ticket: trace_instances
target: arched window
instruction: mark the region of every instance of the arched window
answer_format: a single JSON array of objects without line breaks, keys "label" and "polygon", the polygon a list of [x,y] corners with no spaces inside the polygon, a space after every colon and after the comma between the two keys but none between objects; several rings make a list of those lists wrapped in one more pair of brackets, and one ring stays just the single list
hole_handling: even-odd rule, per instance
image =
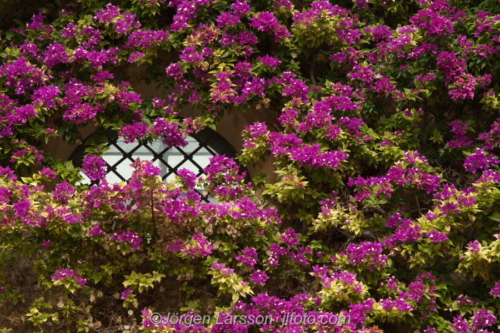
[{"label": "arched window", "polygon": [[[129,143],[125,143],[123,138],[118,137],[118,133],[114,131],[108,131],[108,142],[106,145],[110,148],[102,157],[107,163],[107,171],[106,180],[111,183],[126,181],[132,177],[133,168],[129,165],[138,158],[142,160],[148,160],[158,167],[162,169],[161,177],[165,181],[170,181],[179,169],[185,168],[193,172],[198,176],[204,174],[203,169],[208,166],[210,157],[224,154],[229,157],[236,157],[236,150],[221,136],[216,132],[210,128],[206,128],[201,131],[186,138],[188,145],[185,147],[167,147],[160,139],[151,143],[141,143],[137,142]],[[82,145],[75,150],[72,156],[73,164],[78,167],[82,167],[86,145]],[[85,179],[83,184],[93,185],[99,183],[84,176]],[[202,193],[203,189],[196,189],[202,196],[204,201],[214,201],[209,199],[207,195]]]}]

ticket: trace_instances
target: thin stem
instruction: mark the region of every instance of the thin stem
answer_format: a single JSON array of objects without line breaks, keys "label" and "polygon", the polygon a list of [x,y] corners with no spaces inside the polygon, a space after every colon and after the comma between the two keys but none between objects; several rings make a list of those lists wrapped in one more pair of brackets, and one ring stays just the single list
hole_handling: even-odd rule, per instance
[{"label": "thin stem", "polygon": [[155,241],[158,241],[159,237],[156,224],[156,220],[154,210],[154,203],[153,194],[153,190],[152,188],[150,192],[151,204],[151,210],[153,226],[154,231],[154,235]]}]

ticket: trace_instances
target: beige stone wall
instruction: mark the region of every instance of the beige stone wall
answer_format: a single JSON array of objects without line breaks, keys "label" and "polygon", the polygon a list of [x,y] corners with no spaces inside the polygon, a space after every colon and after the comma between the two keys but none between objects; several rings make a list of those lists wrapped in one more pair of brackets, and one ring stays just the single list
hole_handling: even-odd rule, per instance
[{"label": "beige stone wall", "polygon": [[[74,145],[70,145],[61,138],[51,138],[48,143],[43,145],[43,149],[53,154],[57,158],[66,161],[70,159],[72,154],[78,146],[78,144]],[[81,130],[82,136],[83,138],[87,138],[89,136],[95,131],[95,127],[93,125],[89,124]]]}]

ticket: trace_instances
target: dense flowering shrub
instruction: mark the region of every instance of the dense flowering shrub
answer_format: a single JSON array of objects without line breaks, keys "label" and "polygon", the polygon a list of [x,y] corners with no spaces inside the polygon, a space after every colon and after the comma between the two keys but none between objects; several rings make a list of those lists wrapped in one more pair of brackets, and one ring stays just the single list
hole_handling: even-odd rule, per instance
[{"label": "dense flowering shrub", "polygon": [[[499,100],[500,2],[492,0],[382,0],[296,1],[130,0],[107,4],[97,0],[85,0],[51,18],[35,13],[31,20],[2,34],[0,57],[0,321],[0,332],[254,332],[496,332],[500,324],[500,171],[500,107]],[[236,161],[226,156],[213,157],[201,178],[188,170],[179,170],[175,180],[163,184],[160,169],[146,161],[135,160],[131,180],[114,185],[105,181],[104,140],[107,130],[114,130],[128,143],[160,139],[170,147],[187,145],[186,136],[208,126],[214,127],[228,112],[244,112],[250,108],[268,113],[277,121],[251,123],[242,134],[244,148]],[[81,144],[81,128],[94,127],[81,169],[57,159],[45,147],[52,139]],[[147,66],[148,79],[169,91],[149,100],[136,93],[125,74],[128,66]],[[237,162],[248,165],[272,158],[278,181],[270,182],[259,172],[248,185]],[[200,117],[180,119],[181,108],[189,103],[203,111]],[[203,203],[195,188],[205,187],[218,203]],[[271,322],[233,320],[236,316],[271,317]],[[80,185],[82,172],[99,185]],[[185,320],[156,320],[167,312]],[[207,322],[192,323],[195,315],[211,316]]]}]

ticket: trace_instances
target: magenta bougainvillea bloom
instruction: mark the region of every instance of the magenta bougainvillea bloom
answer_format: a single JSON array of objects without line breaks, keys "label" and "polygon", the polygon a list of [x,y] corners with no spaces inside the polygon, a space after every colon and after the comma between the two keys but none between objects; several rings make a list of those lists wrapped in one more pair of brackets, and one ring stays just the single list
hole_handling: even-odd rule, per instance
[{"label": "magenta bougainvillea bloom", "polygon": [[500,297],[500,282],[495,282],[495,284],[494,288],[491,289],[490,294],[496,297]]},{"label": "magenta bougainvillea bloom", "polygon": [[269,278],[265,272],[264,271],[256,270],[250,277],[250,279],[256,284],[264,285]]},{"label": "magenta bougainvillea bloom", "polygon": [[143,241],[141,237],[136,233],[131,231],[126,231],[120,234],[116,233],[112,235],[111,234],[111,239],[113,239],[121,243],[128,243],[130,244],[132,248],[137,250],[140,249],[140,245]]},{"label": "magenta bougainvillea bloom", "polygon": [[133,290],[129,289],[124,290],[121,294],[121,299],[127,299],[128,297],[129,296],[133,294]]},{"label": "magenta bougainvillea bloom", "polygon": [[87,282],[84,278],[80,276],[76,270],[74,270],[67,268],[69,269],[65,269],[57,270],[52,277],[52,281],[57,281],[63,279],[69,279],[73,280],[80,285],[84,285],[88,283]]},{"label": "magenta bougainvillea bloom", "polygon": [[483,309],[475,312],[471,319],[472,319],[472,326],[475,328],[480,328],[487,327],[491,326],[496,323],[497,319],[490,310]]},{"label": "magenta bougainvillea bloom", "polygon": [[467,157],[464,163],[464,166],[467,171],[474,173],[476,173],[478,169],[485,169],[494,166],[498,165],[500,162],[497,157],[486,153],[483,149],[476,149],[476,151]]},{"label": "magenta bougainvillea bloom", "polygon": [[252,268],[254,268],[255,265],[258,261],[258,257],[257,250],[253,248],[246,247],[243,252],[244,253],[236,256],[235,255],[235,259],[245,264],[246,264]]},{"label": "magenta bougainvillea bloom", "polygon": [[284,241],[286,245],[290,247],[293,246],[297,245],[299,242],[299,237],[297,233],[292,229],[287,229],[284,234],[280,237],[282,241]]},{"label": "magenta bougainvillea bloom", "polygon": [[86,176],[95,181],[102,180],[105,176],[107,172],[106,167],[107,166],[106,161],[102,158],[95,155],[86,155],[83,164],[82,163],[83,171]]}]

